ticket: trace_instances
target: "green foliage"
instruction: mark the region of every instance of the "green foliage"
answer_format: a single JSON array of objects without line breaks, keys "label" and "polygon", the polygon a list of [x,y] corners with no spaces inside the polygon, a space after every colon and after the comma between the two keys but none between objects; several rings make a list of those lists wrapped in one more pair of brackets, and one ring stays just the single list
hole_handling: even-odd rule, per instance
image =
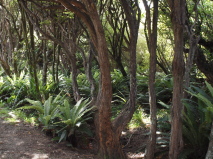
[{"label": "green foliage", "polygon": [[113,92],[115,92],[118,94],[116,95],[121,95],[121,94],[126,96],[127,94],[128,96],[128,79],[122,75],[120,71],[118,69],[114,69],[111,73],[112,82],[112,86]]},{"label": "green foliage", "polygon": [[157,111],[157,134],[158,136],[156,140],[157,146],[157,154],[156,152],[155,156],[168,156],[169,143],[170,139],[171,123],[170,115],[170,111],[171,105],[165,103],[161,101],[157,103],[163,107]]},{"label": "green foliage", "polygon": [[192,153],[188,153],[188,157],[195,159],[203,158],[205,156],[209,141],[208,138],[210,131],[210,123],[207,123],[204,116],[204,109],[202,105],[197,105],[191,101],[189,101],[184,104],[186,109],[185,113],[184,111],[183,131],[184,142],[185,144],[184,149],[182,153],[184,153],[187,151]]},{"label": "green foliage", "polygon": [[196,86],[191,86],[189,89],[188,93],[190,93],[194,98],[193,98],[189,100],[184,100],[183,102],[185,107],[183,125],[183,134],[185,145],[184,151],[182,153],[186,153],[185,151],[188,151],[187,155],[189,159],[190,158],[197,159],[204,158],[208,147],[210,130],[213,117],[213,99],[213,88],[208,82],[204,82],[206,83],[206,87],[200,88]]},{"label": "green foliage", "polygon": [[207,91],[209,92],[207,92],[203,90],[205,89],[194,86],[191,86],[191,89],[190,87],[188,93],[189,93],[193,96],[197,98],[198,101],[197,102],[199,106],[203,106],[202,110],[204,111],[205,115],[205,119],[207,123],[210,123],[212,121],[213,117],[213,87],[207,82],[205,82],[205,83],[207,87]]},{"label": "green foliage", "polygon": [[[188,93],[189,93],[194,97],[190,99],[184,99],[183,102],[185,109],[183,117],[183,129],[184,149],[181,153],[179,157],[181,159],[187,158],[188,159],[197,159],[204,158],[208,147],[209,137],[210,130],[211,126],[213,111],[212,112],[213,100],[213,88],[210,84],[206,82],[206,87],[201,88],[196,86],[192,86],[188,89]],[[170,120],[170,105],[164,103],[164,102],[160,101],[159,103],[164,109],[158,110],[158,134],[161,136],[157,138],[157,143],[159,151],[158,155],[167,151],[169,146],[169,139],[171,127]]]},{"label": "green foliage", "polygon": [[12,110],[7,107],[6,107],[2,105],[1,107],[0,105],[0,117],[7,121],[7,122],[12,123],[16,123],[21,121],[19,120],[21,120],[32,125],[36,125],[38,124],[35,117],[34,118],[33,114],[29,115],[29,116],[25,113],[21,111],[17,110]]},{"label": "green foliage", "polygon": [[[149,106],[149,102],[148,95],[149,97],[148,90],[148,77],[144,72],[144,70],[138,70],[137,77],[137,90],[139,93],[137,95],[137,99],[139,104],[144,108],[148,108]],[[140,74],[142,72],[145,74]]]},{"label": "green foliage", "polygon": [[51,21],[49,20],[45,20],[41,22],[40,21],[40,25],[47,25],[51,24]]},{"label": "green foliage", "polygon": [[43,104],[41,101],[37,101],[29,99],[25,99],[32,105],[26,105],[22,107],[18,108],[18,110],[24,110],[33,109],[37,111],[38,111],[38,118],[39,122],[43,125],[43,129],[47,132],[56,133],[58,134],[59,138],[56,138],[61,142],[62,140],[66,140],[71,136],[75,136],[77,132],[84,133],[88,135],[92,136],[92,133],[88,126],[86,122],[87,121],[92,118],[91,115],[94,111],[95,107],[90,105],[89,99],[84,100],[83,98],[76,103],[76,105],[72,106],[70,104],[68,100],[69,99],[65,99],[65,96],[61,96],[61,94],[59,94],[55,97],[51,96],[46,100],[45,100]]},{"label": "green foliage", "polygon": [[62,103],[62,101],[65,99],[59,93],[54,99],[53,96],[51,96],[43,103],[39,101],[29,100],[31,99],[25,99],[32,105],[28,106],[24,106],[17,109],[34,109],[38,111],[39,113],[39,121],[43,124],[44,128],[44,130],[49,130],[53,128],[54,127],[53,124],[55,118],[58,117],[59,113],[59,108]]},{"label": "green foliage", "polygon": [[5,108],[0,108],[0,117],[3,118],[10,116],[8,115],[9,111],[9,110]]},{"label": "green foliage", "polygon": [[72,79],[71,75],[69,76],[63,76],[61,77],[60,86],[59,84],[60,89],[63,89],[64,91],[70,93],[68,94],[72,94]]},{"label": "green foliage", "polygon": [[172,75],[165,75],[161,73],[157,73],[156,76],[156,80],[155,85],[156,95],[157,101],[161,101],[167,104],[170,104],[172,97],[173,82]]},{"label": "green foliage", "polygon": [[28,94],[29,88],[29,84],[27,76],[24,71],[18,76],[14,74],[11,76],[13,77],[5,76],[0,80],[4,81],[4,83],[5,84],[1,85],[0,98],[7,103],[8,106],[13,108],[17,107],[22,104],[23,100],[24,99],[25,99]]},{"label": "green foliage", "polygon": [[[77,82],[79,86],[79,90],[82,97],[84,97],[88,98],[90,96],[91,90],[90,83],[87,78],[85,74],[81,73],[82,74],[79,74],[77,78]],[[95,72],[93,76],[93,78],[94,78],[97,83],[98,81],[99,73],[97,72]]]},{"label": "green foliage", "polygon": [[[155,89],[156,93],[156,97],[157,101],[160,101],[166,104],[171,104],[172,95],[173,83],[172,76],[170,75],[166,75],[162,73],[157,73],[156,76]],[[148,75],[140,75],[140,73],[138,73],[137,78],[137,89],[139,93],[137,95],[137,99],[139,104],[144,108],[149,109],[149,100],[148,83]],[[162,108],[161,104],[157,104],[158,108]]]},{"label": "green foliage", "polygon": [[95,107],[90,105],[89,99],[84,100],[82,97],[74,106],[71,106],[68,100],[64,100],[64,105],[59,108],[60,110],[60,117],[61,121],[54,123],[57,125],[62,128],[56,133],[59,133],[60,137],[59,142],[68,138],[72,135],[76,135],[75,134],[77,130],[81,130],[81,132],[88,133],[86,134],[91,135],[91,133],[87,127],[86,122],[87,121],[92,118],[91,115],[93,112]]},{"label": "green foliage", "polygon": [[[85,74],[81,73],[79,75],[78,73],[77,80],[78,86],[80,93],[81,96],[86,98],[90,97],[91,93],[91,90],[90,83],[87,78]],[[66,92],[71,95],[71,99],[73,97],[72,94],[73,96],[72,81],[72,76],[71,74],[68,76],[64,76],[66,75],[61,76],[59,86],[59,88],[65,92]],[[100,74],[97,70],[95,73],[94,71],[93,77],[96,83],[96,85],[98,85],[99,77]]]},{"label": "green foliage", "polygon": [[143,109],[138,109],[133,115],[133,116],[129,124],[128,123],[128,127],[132,129],[141,127],[144,128],[150,123],[149,115],[146,114]]},{"label": "green foliage", "polygon": [[165,133],[170,132],[171,126],[170,112],[170,108],[171,106],[167,104],[163,103],[165,102],[159,101],[161,102],[158,102],[163,108],[159,110],[158,110],[157,114],[158,120],[157,118],[157,123],[159,131]]}]

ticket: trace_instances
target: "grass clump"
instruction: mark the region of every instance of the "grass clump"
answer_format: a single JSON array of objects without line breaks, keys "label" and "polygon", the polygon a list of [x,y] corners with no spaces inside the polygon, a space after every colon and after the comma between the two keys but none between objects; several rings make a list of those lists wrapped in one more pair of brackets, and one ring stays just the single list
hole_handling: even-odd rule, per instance
[{"label": "grass clump", "polygon": [[132,119],[128,125],[129,129],[141,128],[145,128],[150,124],[150,120],[149,115],[146,114],[143,109],[138,109],[133,115]]}]

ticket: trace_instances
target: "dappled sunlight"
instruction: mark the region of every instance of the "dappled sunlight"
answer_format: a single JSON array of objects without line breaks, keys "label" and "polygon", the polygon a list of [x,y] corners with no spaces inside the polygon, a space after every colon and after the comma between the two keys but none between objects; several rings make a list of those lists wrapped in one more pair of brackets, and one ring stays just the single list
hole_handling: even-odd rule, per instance
[{"label": "dappled sunlight", "polygon": [[50,159],[48,158],[57,159],[62,158],[66,159],[71,158],[75,159],[80,158],[85,158],[89,159],[94,158],[92,154],[86,151],[83,151],[80,153],[69,147],[67,147],[66,142],[58,143],[53,141],[42,132],[41,129],[36,128],[28,124],[22,122],[16,123],[14,124],[8,121],[4,121],[1,117],[0,120],[0,127],[1,131],[0,136],[0,159]]},{"label": "dappled sunlight", "polygon": [[5,119],[10,123],[19,123],[20,122],[20,118],[19,120],[16,114],[15,116],[15,113],[11,111],[10,113],[9,111],[8,115],[11,117]]},{"label": "dappled sunlight", "polygon": [[128,158],[133,159],[140,159],[144,158],[145,153],[129,153],[127,154]]},{"label": "dappled sunlight", "polygon": [[192,159],[210,158],[213,153],[213,39],[213,0],[173,0],[157,1],[145,0],[141,1],[127,0],[114,1],[98,0],[0,0],[0,122],[0,159],[84,159],[121,158],[125,155],[130,159],[153,158],[188,158]]},{"label": "dappled sunlight", "polygon": [[25,143],[23,142],[25,141],[20,141],[15,144],[15,145],[19,146]]},{"label": "dappled sunlight", "polygon": [[11,117],[16,119],[17,117],[13,112],[9,112],[8,115],[12,116]]},{"label": "dappled sunlight", "polygon": [[39,158],[45,159],[50,157],[46,154],[42,154],[34,153],[36,154],[32,154],[32,159],[41,159]]},{"label": "dappled sunlight", "polygon": [[[26,152],[22,154],[21,153],[18,155],[16,156],[23,156],[20,158],[24,157],[22,158],[35,159],[48,159],[49,157],[49,155],[44,153],[32,153]],[[3,159],[8,159],[9,156],[11,159],[12,159],[13,154],[18,152],[12,151],[6,151],[4,152],[0,155],[0,158]]]}]

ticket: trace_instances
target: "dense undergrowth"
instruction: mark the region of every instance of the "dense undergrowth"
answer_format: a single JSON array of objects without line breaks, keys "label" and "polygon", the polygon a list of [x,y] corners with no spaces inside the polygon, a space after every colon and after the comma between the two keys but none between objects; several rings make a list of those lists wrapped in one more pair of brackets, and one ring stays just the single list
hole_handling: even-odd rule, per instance
[{"label": "dense undergrowth", "polygon": [[[50,73],[48,77],[46,86],[39,82],[40,99],[36,99],[36,95],[35,90],[32,86],[32,81],[27,73],[23,71],[19,76],[14,75],[11,77],[6,76],[2,71],[0,81],[0,116],[11,122],[21,119],[37,126],[41,126],[44,133],[51,135],[54,140],[61,141],[66,140],[70,142],[71,146],[78,146],[80,142],[86,145],[94,139],[93,113],[96,111],[96,107],[90,104],[90,84],[85,75],[80,73],[78,76],[78,82],[79,88],[82,98],[79,102],[75,103],[72,94],[72,82],[71,77],[61,74],[59,79],[59,83],[54,83]],[[191,97],[188,99],[184,99],[183,102],[185,107],[183,119],[183,130],[184,148],[179,158],[191,158],[195,159],[204,158],[208,146],[211,121],[212,121],[213,103],[212,99],[213,93],[213,88],[207,82],[204,84],[193,83],[191,87],[187,90]],[[157,156],[162,156],[167,155],[168,152],[171,122],[170,117],[170,111],[172,95],[172,80],[171,76],[158,73],[156,77],[156,88],[158,116],[158,123]],[[137,97],[137,108],[130,123],[127,126],[128,129],[136,129],[142,127],[149,128],[150,121],[149,116],[148,91],[148,76],[138,74],[137,85],[138,92]],[[114,70],[111,75],[113,88],[112,113],[112,118],[114,118],[120,111],[128,98],[128,86],[127,81],[118,70]],[[94,76],[95,80],[98,84],[99,73],[95,71]],[[40,74],[38,77],[42,77]]]}]

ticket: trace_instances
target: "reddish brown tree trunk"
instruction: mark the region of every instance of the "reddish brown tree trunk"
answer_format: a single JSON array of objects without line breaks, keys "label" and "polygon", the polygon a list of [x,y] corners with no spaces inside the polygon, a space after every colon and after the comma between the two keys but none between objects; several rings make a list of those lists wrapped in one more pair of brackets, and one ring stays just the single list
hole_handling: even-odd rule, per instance
[{"label": "reddish brown tree trunk", "polygon": [[171,124],[171,136],[170,141],[169,158],[172,159],[177,159],[179,154],[183,147],[182,132],[182,113],[183,105],[181,101],[181,100],[183,96],[183,89],[184,67],[183,51],[184,41],[184,36],[185,14],[185,0],[169,0],[169,4],[171,9],[171,14],[174,36],[174,45],[175,43],[174,49],[173,70],[173,82],[174,80],[173,89],[173,95],[172,104],[171,115],[172,119]]},{"label": "reddish brown tree trunk", "polygon": [[[70,1],[66,0],[58,0],[56,1],[64,6],[64,7],[72,12],[82,20],[86,27],[90,35],[92,41],[97,52],[97,60],[99,64],[100,72],[100,78],[98,94],[96,100],[95,105],[97,106],[97,110],[95,116],[96,134],[99,145],[99,158],[110,159],[123,159],[127,158],[123,151],[119,141],[121,132],[126,125],[130,120],[133,114],[135,109],[136,89],[136,48],[138,31],[140,18],[136,18],[137,16],[140,17],[140,10],[137,1],[127,0],[122,0],[122,7],[124,7],[125,13],[126,18],[127,16],[129,26],[130,34],[130,58],[131,56],[130,65],[130,100],[123,112],[115,121],[111,122],[111,108],[112,90],[110,72],[110,64],[108,54],[108,50],[103,27],[97,10],[96,5],[94,0],[80,0],[82,1],[74,0]],[[61,42],[54,38],[53,40],[63,46]],[[47,37],[52,38],[47,35]]]}]

